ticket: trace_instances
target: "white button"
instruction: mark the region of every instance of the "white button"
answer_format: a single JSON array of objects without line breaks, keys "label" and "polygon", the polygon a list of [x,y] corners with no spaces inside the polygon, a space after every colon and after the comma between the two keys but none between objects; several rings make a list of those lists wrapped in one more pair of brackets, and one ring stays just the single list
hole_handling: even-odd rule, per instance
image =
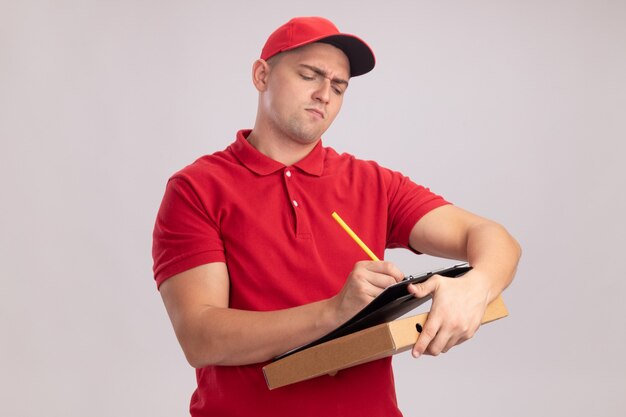
[{"label": "white button", "polygon": [[292,202],[295,207],[298,207],[298,202],[295,200],[292,201]]},{"label": "white button", "polygon": [[286,171],[285,175],[288,177],[291,177],[292,175],[290,171]]}]

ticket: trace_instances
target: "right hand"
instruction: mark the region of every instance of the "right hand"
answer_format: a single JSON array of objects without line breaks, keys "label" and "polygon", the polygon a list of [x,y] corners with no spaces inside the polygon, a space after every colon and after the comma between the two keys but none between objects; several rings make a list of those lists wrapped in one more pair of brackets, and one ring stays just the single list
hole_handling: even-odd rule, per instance
[{"label": "right hand", "polygon": [[393,263],[385,261],[361,261],[356,263],[341,291],[332,299],[334,305],[336,317],[339,322],[343,323],[348,320],[375,298],[386,288],[402,280],[404,275]]}]

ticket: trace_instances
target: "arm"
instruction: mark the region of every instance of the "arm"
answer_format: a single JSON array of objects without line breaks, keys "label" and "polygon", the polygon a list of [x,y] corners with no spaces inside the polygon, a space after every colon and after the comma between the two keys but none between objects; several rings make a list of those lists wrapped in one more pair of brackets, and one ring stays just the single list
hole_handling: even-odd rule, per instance
[{"label": "arm", "polygon": [[402,279],[403,275],[392,263],[366,261],[357,263],[340,292],[335,296],[325,300],[289,309],[264,312],[246,311],[229,308],[229,278],[226,264],[218,262],[199,266],[171,277],[160,286],[161,295],[178,339],[189,363],[197,368],[209,365],[241,365],[262,362],[320,337],[347,320],[389,285]]},{"label": "arm", "polygon": [[432,293],[433,299],[432,310],[413,350],[415,358],[424,353],[437,355],[472,337],[479,326],[487,304],[494,300],[510,283],[514,276],[521,253],[521,248],[512,236],[501,226],[494,222],[480,217],[454,206],[449,205],[438,208],[425,215],[413,228],[410,235],[410,246],[416,250],[431,255],[469,261],[473,269],[462,277],[453,279],[436,276],[421,284],[412,286],[409,290],[419,297]]}]

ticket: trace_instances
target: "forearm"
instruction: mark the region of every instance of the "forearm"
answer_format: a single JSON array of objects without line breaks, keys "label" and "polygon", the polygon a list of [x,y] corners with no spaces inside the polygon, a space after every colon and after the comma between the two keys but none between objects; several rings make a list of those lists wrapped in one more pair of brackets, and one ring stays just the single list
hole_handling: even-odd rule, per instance
[{"label": "forearm", "polygon": [[190,364],[197,368],[209,365],[242,365],[263,362],[289,350],[307,343],[327,333],[341,323],[332,313],[333,309],[329,305],[334,301],[330,299],[289,309],[263,312],[238,310],[234,309],[208,306],[196,313],[196,317],[187,317],[183,319],[184,324],[178,328],[177,335]]},{"label": "forearm", "polygon": [[443,206],[429,213],[413,227],[410,237],[410,244],[415,250],[435,256],[466,260],[473,266],[471,276],[477,278],[472,280],[488,293],[488,302],[496,298],[510,283],[514,276],[521,253],[520,246],[504,227],[495,222],[478,216],[453,206]]},{"label": "forearm", "polygon": [[416,297],[423,297],[429,294],[433,294],[433,302],[428,319],[413,350],[413,356],[418,357],[425,352],[434,355],[444,352],[472,337],[479,326],[487,305],[494,300],[512,281],[521,252],[520,247],[504,228],[496,223],[472,216],[468,222],[463,222],[469,227],[460,227],[452,222],[448,224],[450,235],[457,237],[447,240],[448,244],[431,246],[437,254],[468,260],[473,269],[462,277],[454,279],[434,277],[409,289]]},{"label": "forearm", "polygon": [[160,291],[180,344],[190,364],[197,368],[209,365],[242,365],[263,362],[285,352],[319,338],[346,321],[362,308],[387,287],[403,278],[402,272],[390,262],[361,261],[356,263],[339,293],[328,299],[287,309],[271,311],[246,311],[229,308],[229,276],[225,263],[210,263],[185,271],[170,278],[161,285]]},{"label": "forearm", "polygon": [[468,229],[466,248],[468,261],[474,270],[472,275],[476,277],[480,276],[484,278],[485,287],[488,292],[488,302],[492,301],[512,282],[521,254],[521,248],[515,239],[499,224],[489,221],[485,221],[474,225]]}]

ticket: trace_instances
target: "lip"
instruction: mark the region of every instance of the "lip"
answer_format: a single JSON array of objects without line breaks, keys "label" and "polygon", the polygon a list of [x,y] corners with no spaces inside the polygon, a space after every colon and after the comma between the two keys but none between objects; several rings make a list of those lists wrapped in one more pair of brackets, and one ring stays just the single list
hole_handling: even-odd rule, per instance
[{"label": "lip", "polygon": [[318,109],[314,108],[307,108],[306,110],[311,113],[322,119],[325,119],[325,115],[324,112]]}]

